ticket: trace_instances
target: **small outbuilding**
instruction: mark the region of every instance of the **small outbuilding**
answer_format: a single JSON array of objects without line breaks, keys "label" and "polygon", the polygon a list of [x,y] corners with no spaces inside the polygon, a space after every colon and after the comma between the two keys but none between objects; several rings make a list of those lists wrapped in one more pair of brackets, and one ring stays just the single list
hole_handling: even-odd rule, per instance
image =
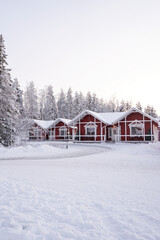
[{"label": "small outbuilding", "polygon": [[48,129],[52,124],[53,126],[53,124],[55,120],[46,121],[44,120],[32,120],[31,126],[29,130],[29,140],[48,140],[49,138],[49,133]]},{"label": "small outbuilding", "polygon": [[56,119],[52,125],[48,128],[49,134],[49,140],[72,140],[72,137],[74,133],[74,129],[76,129],[70,125],[69,124],[71,120],[69,119],[59,118],[57,119]]}]

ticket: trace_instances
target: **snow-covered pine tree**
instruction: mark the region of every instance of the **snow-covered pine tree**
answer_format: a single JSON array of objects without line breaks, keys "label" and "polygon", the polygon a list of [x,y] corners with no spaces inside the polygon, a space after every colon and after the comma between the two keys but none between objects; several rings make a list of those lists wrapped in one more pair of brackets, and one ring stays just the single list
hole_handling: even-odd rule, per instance
[{"label": "snow-covered pine tree", "polygon": [[67,109],[66,105],[67,107],[66,100],[66,96],[64,92],[63,91],[62,89],[59,95],[57,103],[58,115],[59,118],[67,118]]},{"label": "snow-covered pine tree", "polygon": [[143,108],[142,107],[141,103],[138,101],[136,104],[136,108],[142,111]]},{"label": "snow-covered pine tree", "polygon": [[45,89],[41,89],[43,90],[40,90],[38,97],[39,112],[39,116],[40,120],[44,120],[45,118],[44,111],[45,97]]},{"label": "snow-covered pine tree", "polygon": [[116,102],[116,97],[114,96],[112,96],[107,103],[107,112],[112,112],[116,111],[117,107]]},{"label": "snow-covered pine tree", "polygon": [[16,103],[18,111],[19,118],[24,118],[24,113],[23,98],[23,92],[20,88],[20,86],[18,80],[15,78],[13,82],[13,87],[15,91],[16,97]]},{"label": "snow-covered pine tree", "polygon": [[99,112],[99,102],[96,94],[94,93],[93,92],[92,99],[92,111]]},{"label": "snow-covered pine tree", "polygon": [[120,104],[119,106],[119,101],[120,100],[116,99],[116,107],[115,112],[119,112]]},{"label": "snow-covered pine tree", "polygon": [[121,112],[127,111],[127,110],[131,108],[132,104],[131,106],[131,102],[127,101],[126,103],[123,99],[120,103],[119,110]]},{"label": "snow-covered pine tree", "polygon": [[24,100],[25,116],[29,119],[39,119],[38,102],[37,95],[37,91],[34,85],[33,81],[31,81],[27,86],[26,90],[24,94]]},{"label": "snow-covered pine tree", "polygon": [[155,118],[159,117],[158,116],[156,112],[156,111],[153,106],[147,105],[144,110],[144,112]]},{"label": "snow-covered pine tree", "polygon": [[56,101],[54,96],[53,89],[51,85],[49,85],[46,89],[46,93],[44,107],[44,119],[47,120],[56,119],[57,117],[57,110]]},{"label": "snow-covered pine tree", "polygon": [[70,87],[67,92],[66,100],[67,104],[67,117],[68,119],[72,119],[73,117],[73,100],[72,91],[71,87]]},{"label": "snow-covered pine tree", "polygon": [[125,106],[125,111],[126,111],[132,108],[133,105],[131,101],[126,101]]},{"label": "snow-covered pine tree", "polygon": [[89,110],[93,111],[93,107],[92,96],[89,90],[86,96],[86,109]]},{"label": "snow-covered pine tree", "polygon": [[7,66],[7,62],[6,60],[7,56],[5,52],[4,40],[2,35],[0,35],[0,143],[5,146],[7,146],[11,145],[14,141],[17,134],[16,127],[16,121],[18,117],[18,114],[16,102],[16,93],[14,88],[13,85],[9,71],[11,71],[5,66]]},{"label": "snow-covered pine tree", "polygon": [[73,117],[78,116],[76,115],[80,114],[81,110],[81,102],[80,97],[78,92],[76,91],[74,96],[73,107]]},{"label": "snow-covered pine tree", "polygon": [[106,112],[107,111],[106,107],[107,108],[105,103],[102,97],[99,101],[99,105],[98,112]]},{"label": "snow-covered pine tree", "polygon": [[79,96],[80,108],[80,112],[78,113],[80,113],[86,109],[86,99],[82,92],[79,92]]}]

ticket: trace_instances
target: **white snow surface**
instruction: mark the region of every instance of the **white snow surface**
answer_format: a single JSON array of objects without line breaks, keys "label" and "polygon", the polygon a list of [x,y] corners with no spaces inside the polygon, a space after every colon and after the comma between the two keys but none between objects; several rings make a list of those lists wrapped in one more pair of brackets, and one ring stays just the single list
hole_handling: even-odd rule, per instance
[{"label": "white snow surface", "polygon": [[109,144],[69,144],[66,149],[67,143],[36,143],[8,149],[0,146],[0,240],[160,240],[160,143],[142,144],[129,144],[125,143]]}]

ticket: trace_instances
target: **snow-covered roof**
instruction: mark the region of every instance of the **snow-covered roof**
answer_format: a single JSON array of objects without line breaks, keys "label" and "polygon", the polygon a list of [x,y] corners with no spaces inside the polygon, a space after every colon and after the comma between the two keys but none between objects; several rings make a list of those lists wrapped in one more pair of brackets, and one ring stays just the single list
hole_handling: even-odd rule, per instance
[{"label": "snow-covered roof", "polygon": [[59,120],[66,124],[67,126],[71,120],[72,119],[69,119],[59,118]]},{"label": "snow-covered roof", "polygon": [[55,121],[56,120],[50,120],[46,121],[42,120],[33,120],[34,122],[35,123],[39,126],[44,129],[48,129]]},{"label": "snow-covered roof", "polygon": [[105,113],[98,113],[94,115],[98,117],[97,118],[108,124],[112,124],[116,119],[124,115],[124,112],[109,112]]},{"label": "snow-covered roof", "polygon": [[85,116],[89,114],[101,121],[107,124],[112,124],[112,122],[116,120],[116,119],[120,117],[125,113],[123,112],[111,112],[101,113],[97,113],[89,110],[85,110],[80,114],[76,116],[76,117],[71,120],[69,124],[71,125],[72,124],[80,119],[81,119]]},{"label": "snow-covered roof", "polygon": [[154,119],[156,119],[156,120],[160,122],[160,118],[159,117]]},{"label": "snow-covered roof", "polygon": [[69,125],[71,125],[78,121],[78,120],[83,118],[85,116],[89,114],[106,124],[111,125],[116,123],[120,120],[121,120],[126,116],[133,112],[138,112],[142,114],[152,120],[156,122],[160,122],[158,120],[152,117],[146,113],[145,113],[140,110],[135,108],[132,108],[125,112],[114,112],[98,113],[89,110],[85,110],[70,121]]},{"label": "snow-covered roof", "polygon": [[59,123],[59,122],[63,122],[64,124],[69,125],[69,124],[71,120],[69,119],[61,118],[59,118],[55,120],[52,125],[49,126],[52,127]]}]

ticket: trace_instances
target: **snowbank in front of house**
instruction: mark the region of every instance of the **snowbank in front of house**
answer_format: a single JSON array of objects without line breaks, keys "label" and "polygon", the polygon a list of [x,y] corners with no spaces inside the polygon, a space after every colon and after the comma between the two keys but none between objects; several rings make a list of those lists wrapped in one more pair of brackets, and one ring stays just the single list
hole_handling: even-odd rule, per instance
[{"label": "snowbank in front of house", "polygon": [[43,159],[48,158],[46,159],[64,158],[75,157],[102,152],[107,151],[111,148],[106,145],[102,145],[84,144],[80,145],[66,142],[30,142],[25,145],[16,147],[11,147],[7,148],[2,146],[0,146],[0,160],[9,160],[14,159],[12,160],[21,159]]},{"label": "snowbank in front of house", "polygon": [[54,147],[46,144],[42,144],[38,145],[28,145],[24,146],[14,147],[9,148],[3,147],[0,148],[0,159],[22,158],[27,158],[34,157],[38,156],[38,157],[50,155],[64,154],[66,151],[65,149],[59,148]]},{"label": "snowbank in front of house", "polygon": [[100,153],[101,152],[110,151],[112,156],[112,151],[118,150],[117,158],[118,156],[119,158],[119,153],[124,156],[129,154],[134,155],[138,154],[139,155],[143,154],[141,155],[150,154],[154,148],[160,155],[160,142],[154,143],[145,144],[143,143],[139,144],[129,143],[104,143],[98,144],[94,143],[90,144],[78,143],[80,144],[75,144],[71,142],[30,142],[26,144],[21,146],[15,147],[11,147],[7,148],[0,145],[0,160],[9,160],[14,159],[12,160],[21,159],[43,159],[47,158],[48,159],[65,158],[83,156],[90,154]]}]

